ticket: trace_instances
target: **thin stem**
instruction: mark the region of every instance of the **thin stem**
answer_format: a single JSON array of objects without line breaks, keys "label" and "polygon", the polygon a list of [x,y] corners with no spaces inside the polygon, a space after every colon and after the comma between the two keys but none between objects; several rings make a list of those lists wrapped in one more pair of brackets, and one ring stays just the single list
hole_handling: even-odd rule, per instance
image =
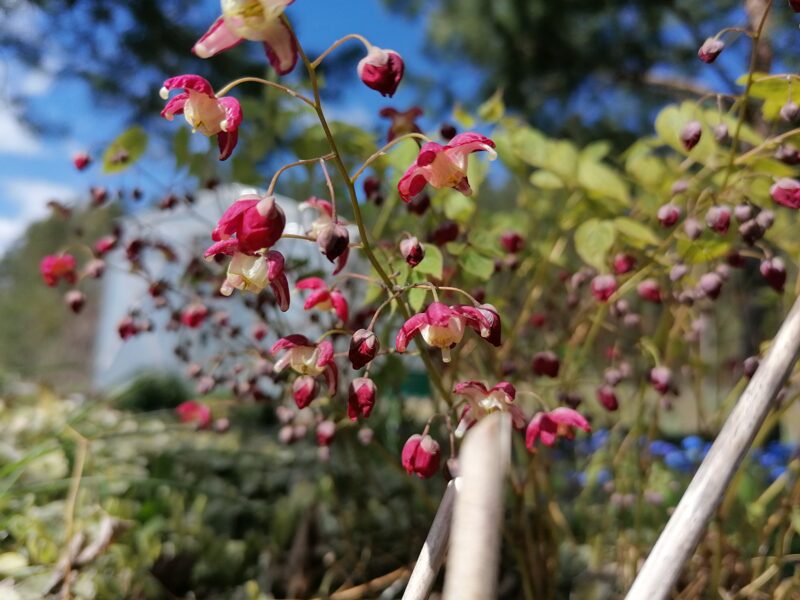
[{"label": "thin stem", "polygon": [[74,429],[70,429],[77,441],[77,450],[65,506],[65,542],[64,557],[67,565],[64,572],[63,595],[64,600],[70,600],[71,596],[70,584],[72,568],[72,555],[71,543],[74,531],[75,512],[78,494],[88,451],[89,441]]},{"label": "thin stem", "polygon": [[336,41],[317,58],[311,64],[312,69],[316,69],[328,55],[340,46],[350,40],[359,40],[365,47],[368,52],[373,45],[365,38],[358,34],[349,34]]},{"label": "thin stem", "polygon": [[775,145],[779,144],[784,140],[796,135],[800,135],[800,128],[796,128],[775,137],[769,139],[751,149],[740,156],[735,160],[734,164],[738,165],[744,162],[751,157],[757,154],[763,150]]},{"label": "thin stem", "polygon": [[320,159],[320,165],[324,175],[329,192],[332,210],[331,219],[334,224],[338,223],[337,222],[337,215],[335,193],[331,178],[325,164],[324,160]]},{"label": "thin stem", "polygon": [[283,172],[295,167],[331,159],[333,154],[326,154],[325,156],[312,158],[313,159],[304,159],[293,162],[283,166],[274,174],[266,193],[267,196],[272,196],[279,177]]},{"label": "thin stem", "polygon": [[420,133],[407,133],[392,140],[385,145],[368,158],[363,164],[350,178],[354,183],[373,162],[385,154],[387,150],[402,141],[409,139],[419,139],[425,141],[430,141],[430,138]]},{"label": "thin stem", "polygon": [[281,236],[281,239],[285,238],[290,239],[296,239],[314,242],[316,242],[316,239],[312,237],[298,234],[283,233]]},{"label": "thin stem", "polygon": [[216,97],[221,97],[235,87],[243,83],[250,82],[258,83],[281,91],[289,95],[302,101],[314,109],[314,104],[312,100],[290,88],[266,79],[254,77],[242,77],[231,82],[215,93]]}]

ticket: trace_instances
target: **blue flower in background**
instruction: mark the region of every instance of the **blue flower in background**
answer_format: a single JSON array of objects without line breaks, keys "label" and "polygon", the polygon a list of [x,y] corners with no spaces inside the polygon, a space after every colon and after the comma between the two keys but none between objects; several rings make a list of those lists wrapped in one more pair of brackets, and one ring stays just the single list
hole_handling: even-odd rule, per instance
[{"label": "blue flower in background", "polygon": [[664,457],[673,452],[679,451],[678,447],[672,443],[661,440],[655,440],[650,443],[649,449],[650,453],[654,456]]},{"label": "blue flower in background", "polygon": [[775,466],[769,470],[769,478],[772,483],[776,480],[788,470],[785,466]]},{"label": "blue flower in background", "polygon": [[683,472],[690,472],[694,467],[694,462],[687,457],[685,453],[679,450],[675,450],[667,453],[664,457],[664,462],[669,468]]}]

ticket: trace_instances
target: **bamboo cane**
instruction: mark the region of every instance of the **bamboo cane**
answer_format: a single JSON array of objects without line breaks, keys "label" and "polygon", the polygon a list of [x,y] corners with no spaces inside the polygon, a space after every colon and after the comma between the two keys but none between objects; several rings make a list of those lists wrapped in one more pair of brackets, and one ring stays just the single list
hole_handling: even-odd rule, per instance
[{"label": "bamboo cane", "polygon": [[797,299],[773,341],[769,351],[734,408],[644,564],[625,600],[661,600],[667,597],[680,574],[684,563],[695,548],[711,517],[721,501],[731,479],[766,417],[777,394],[797,360],[800,347],[800,299]]}]

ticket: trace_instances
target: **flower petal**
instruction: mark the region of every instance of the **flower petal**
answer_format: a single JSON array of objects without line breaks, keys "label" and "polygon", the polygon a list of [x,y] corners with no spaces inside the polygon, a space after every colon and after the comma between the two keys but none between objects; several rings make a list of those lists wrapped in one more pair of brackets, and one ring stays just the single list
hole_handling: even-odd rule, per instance
[{"label": "flower petal", "polygon": [[329,294],[336,314],[343,323],[347,323],[349,314],[349,307],[346,298],[339,291],[335,291]]},{"label": "flower petal", "polygon": [[424,313],[419,313],[414,315],[406,321],[398,332],[396,338],[396,350],[401,353],[406,351],[409,340],[414,337],[423,326],[428,324],[428,316]]},{"label": "flower petal", "polygon": [[232,153],[238,141],[238,130],[235,129],[229,132],[222,131],[217,134],[218,145],[219,149],[219,160],[222,161],[226,160]]},{"label": "flower petal", "polygon": [[415,164],[411,165],[404,175],[401,178],[398,183],[398,191],[403,201],[408,203],[417,195],[422,191],[427,183],[427,179],[424,174],[421,168]]},{"label": "flower petal", "polygon": [[304,310],[309,310],[317,305],[331,300],[331,296],[329,291],[326,286],[326,288],[321,290],[317,290],[308,297],[304,305]]},{"label": "flower petal", "polygon": [[280,339],[273,345],[269,352],[273,355],[282,350],[303,346],[308,347],[313,347],[314,345],[307,337],[300,334],[291,334]]},{"label": "flower petal", "polygon": [[225,115],[225,119],[221,125],[223,131],[229,132],[233,132],[238,129],[242,122],[243,118],[243,114],[240,103],[236,98],[229,96],[226,96],[219,98],[218,103],[223,108]]},{"label": "flower petal", "polygon": [[200,58],[208,58],[215,55],[236,45],[243,39],[225,25],[225,21],[223,17],[219,17],[211,26],[208,30],[195,44],[192,49],[193,53]]},{"label": "flower petal", "polygon": [[282,270],[275,278],[271,278],[270,286],[276,298],[279,309],[283,312],[285,312],[289,309],[290,303],[290,296],[288,279]]},{"label": "flower petal", "polygon": [[327,285],[323,279],[318,277],[308,277],[297,281],[295,285],[296,289],[300,290],[321,289],[327,289]]},{"label": "flower petal", "polygon": [[223,254],[231,256],[238,252],[238,240],[234,238],[230,238],[213,243],[205,252],[203,257],[210,258],[218,254]]},{"label": "flower petal", "polygon": [[296,40],[287,26],[281,19],[276,19],[269,24],[262,32],[262,37],[264,48],[268,59],[270,63],[280,75],[287,74],[293,70],[298,60],[298,50]]},{"label": "flower petal", "polygon": [[190,74],[184,74],[167,79],[163,84],[162,91],[162,96],[164,96],[164,90],[181,89],[187,91],[191,90],[213,98],[214,94],[213,88],[209,82],[204,78],[198,75]]},{"label": "flower petal", "polygon": [[182,114],[184,110],[184,106],[189,98],[188,93],[182,93],[175,96],[169,100],[160,114],[164,118],[170,121],[177,115]]}]

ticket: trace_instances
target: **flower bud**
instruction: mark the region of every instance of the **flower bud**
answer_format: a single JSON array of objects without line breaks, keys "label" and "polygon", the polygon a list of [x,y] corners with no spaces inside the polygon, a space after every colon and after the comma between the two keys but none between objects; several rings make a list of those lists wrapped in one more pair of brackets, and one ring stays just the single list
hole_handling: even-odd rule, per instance
[{"label": "flower bud", "polygon": [[259,342],[264,340],[268,332],[268,328],[266,324],[262,323],[257,323],[252,327],[251,332],[253,339]]},{"label": "flower bud", "polygon": [[404,63],[399,54],[392,50],[385,50],[371,45],[366,56],[358,63],[357,70],[359,76],[364,84],[386,96],[390,97],[394,95],[404,74]]},{"label": "flower bud", "polygon": [[722,279],[715,271],[702,275],[699,281],[699,288],[705,296],[713,300],[717,299],[720,295],[723,283]]},{"label": "flower bud", "polygon": [[720,143],[723,143],[729,139],[729,131],[728,127],[726,123],[719,123],[713,128],[713,132],[715,140]]},{"label": "flower bud", "polygon": [[615,274],[620,275],[630,272],[634,267],[636,263],[636,258],[629,254],[619,253],[614,256],[613,263],[613,267]]},{"label": "flower bud", "polygon": [[682,263],[678,263],[671,268],[669,276],[672,283],[681,279],[687,274],[689,269],[686,265]]},{"label": "flower bud", "polygon": [[698,58],[705,63],[709,64],[714,62],[719,55],[725,48],[725,44],[722,40],[715,38],[708,38],[701,46],[698,51]]},{"label": "flower bud", "polygon": [[740,224],[749,220],[753,217],[753,208],[750,204],[745,203],[737,205],[734,209],[734,215],[736,219]]},{"label": "flower bud", "polygon": [[781,108],[779,112],[782,119],[788,122],[792,122],[796,120],[798,115],[800,112],[800,107],[796,103],[789,99]]},{"label": "flower bud", "polygon": [[374,406],[376,399],[376,387],[373,381],[366,377],[354,378],[349,387],[349,392],[347,404],[347,412],[348,416],[352,421],[356,421],[359,417],[368,418]]},{"label": "flower bud", "polygon": [[315,378],[309,375],[303,375],[296,378],[292,386],[292,394],[295,402],[298,408],[302,409],[308,406],[316,398],[318,391],[318,386]]},{"label": "flower bud", "polygon": [[417,215],[423,215],[429,208],[431,204],[430,196],[426,192],[422,192],[414,197],[406,205],[408,211]]},{"label": "flower bud", "polygon": [[754,375],[760,364],[759,357],[754,355],[747,358],[742,362],[743,373],[745,377],[750,378]]},{"label": "flower bud", "polygon": [[107,201],[108,197],[108,190],[104,187],[100,187],[94,186],[90,188],[91,202],[93,206],[102,206]]},{"label": "flower bud", "polygon": [[601,405],[607,410],[612,412],[617,410],[619,405],[617,397],[612,387],[604,385],[597,388],[596,392],[596,396]]},{"label": "flower bud", "polygon": [[442,246],[457,239],[460,231],[457,223],[451,220],[443,220],[430,234],[429,238],[436,246]]},{"label": "flower bud", "polygon": [[789,178],[780,178],[770,189],[770,194],[773,200],[777,203],[790,208],[796,209],[800,208],[800,181]]},{"label": "flower bud", "polygon": [[118,335],[123,341],[128,339],[139,333],[139,328],[131,315],[127,315],[118,322],[117,329]]},{"label": "flower bud", "polygon": [[641,299],[654,303],[662,303],[662,297],[660,287],[657,281],[653,278],[642,281],[637,287],[637,293]]},{"label": "flower bud", "polygon": [[457,129],[453,124],[449,123],[444,123],[440,128],[440,134],[443,139],[447,141],[451,140],[451,139],[457,135]]},{"label": "flower bud", "polygon": [[374,202],[379,207],[383,202],[383,196],[381,192],[381,185],[380,180],[376,177],[371,175],[365,178],[363,184],[363,188],[367,202],[368,201]]},{"label": "flower bud", "polygon": [[594,297],[600,302],[607,302],[609,298],[613,295],[617,288],[617,282],[614,276],[606,274],[596,276],[591,283],[591,291]]},{"label": "flower bud", "polygon": [[774,257],[770,259],[764,259],[760,265],[760,272],[762,276],[772,288],[781,293],[783,292],[785,283],[787,276],[785,266],[783,260],[779,257]]},{"label": "flower bud", "polygon": [[180,320],[183,325],[193,329],[199,327],[204,321],[208,314],[208,310],[202,303],[193,303],[186,306],[181,313]]},{"label": "flower bud", "polygon": [[698,121],[694,120],[685,124],[680,133],[680,140],[685,150],[690,151],[697,145],[701,138],[702,132],[702,126]]},{"label": "flower bud", "polygon": [[730,224],[731,212],[729,208],[725,206],[713,206],[706,212],[706,222],[708,227],[719,233],[723,234],[727,233]]},{"label": "flower bud", "polygon": [[739,226],[738,231],[744,242],[751,246],[753,245],[764,236],[765,231],[758,223],[756,219],[752,219],[747,221],[746,221]]},{"label": "flower bud", "polygon": [[425,251],[423,246],[416,237],[410,237],[400,241],[400,250],[403,257],[409,266],[412,268],[416,267],[425,257]]},{"label": "flower bud", "polygon": [[91,163],[91,159],[90,155],[86,152],[82,151],[77,153],[73,155],[72,160],[75,167],[78,171],[82,171],[86,169]]},{"label": "flower bud", "polygon": [[380,347],[378,339],[372,330],[362,329],[358,329],[353,335],[350,345],[348,356],[351,363],[354,369],[361,369],[375,358]]},{"label": "flower bud", "polygon": [[663,227],[672,227],[679,219],[681,215],[681,208],[675,204],[671,202],[661,206],[658,210],[657,217]]},{"label": "flower bud", "polygon": [[610,367],[604,370],[604,379],[607,385],[613,387],[617,385],[623,380],[623,374],[618,368]]},{"label": "flower bud", "polygon": [[671,190],[671,195],[675,196],[683,193],[688,190],[688,183],[684,180],[678,180],[673,183]]},{"label": "flower bud", "polygon": [[505,252],[513,254],[521,251],[524,247],[524,239],[517,231],[504,231],[500,237],[500,243]]},{"label": "flower bud", "polygon": [[86,298],[82,292],[78,290],[71,290],[66,293],[64,298],[65,302],[73,312],[77,314],[81,311],[85,304]]},{"label": "flower bud", "polygon": [[532,369],[534,374],[538,376],[546,376],[552,378],[556,378],[558,375],[560,367],[560,362],[557,356],[552,351],[543,351],[535,354],[532,360]]},{"label": "flower bud", "polygon": [[329,261],[333,262],[348,250],[350,241],[349,232],[345,226],[337,223],[330,223],[322,228],[317,236],[317,244],[323,254],[327,257]]},{"label": "flower bud", "polygon": [[800,150],[792,144],[786,143],[788,144],[783,144],[778,147],[774,155],[777,160],[789,165],[795,165],[800,164]]},{"label": "flower bud", "polygon": [[687,218],[684,223],[684,231],[690,240],[694,240],[698,238],[702,234],[703,228],[699,221],[693,218]]},{"label": "flower bud", "polygon": [[653,387],[661,394],[665,394],[671,390],[672,386],[672,372],[668,367],[658,366],[650,370],[650,381]]},{"label": "flower bud", "polygon": [[316,432],[316,437],[318,445],[325,447],[330,446],[334,438],[336,430],[336,426],[334,422],[330,420],[324,420],[317,425]]},{"label": "flower bud", "polygon": [[766,230],[772,227],[774,223],[774,213],[769,210],[762,210],[756,217],[756,221],[760,226]]},{"label": "flower bud", "polygon": [[402,449],[401,460],[403,466],[409,474],[413,473],[422,478],[428,478],[432,476],[437,472],[440,463],[441,453],[439,445],[431,436],[415,434],[409,438]]}]

